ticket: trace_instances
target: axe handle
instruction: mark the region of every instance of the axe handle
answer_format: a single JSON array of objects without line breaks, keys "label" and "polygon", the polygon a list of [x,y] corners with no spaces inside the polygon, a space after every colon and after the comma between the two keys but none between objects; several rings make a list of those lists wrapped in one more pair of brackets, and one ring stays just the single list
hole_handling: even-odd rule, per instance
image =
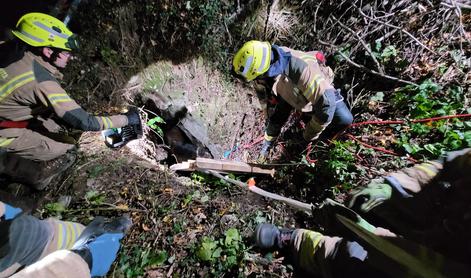
[{"label": "axe handle", "polygon": [[224,176],[217,172],[212,170],[208,170],[204,171],[216,177],[224,180],[233,184],[237,185],[242,188],[249,190],[261,196],[275,200],[280,201],[296,209],[310,213],[311,213],[312,209],[312,204],[309,204],[292,199],[273,193],[264,190],[258,187],[254,186],[250,186],[243,182],[232,179],[226,176]]}]

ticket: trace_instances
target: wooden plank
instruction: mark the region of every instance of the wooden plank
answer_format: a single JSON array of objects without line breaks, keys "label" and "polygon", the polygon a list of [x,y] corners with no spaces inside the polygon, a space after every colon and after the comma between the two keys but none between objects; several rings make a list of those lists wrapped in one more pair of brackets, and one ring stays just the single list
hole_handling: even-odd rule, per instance
[{"label": "wooden plank", "polygon": [[275,171],[274,169],[265,169],[258,167],[254,167],[246,163],[238,161],[224,160],[211,159],[205,158],[201,158],[197,157],[196,160],[196,167],[199,169],[207,169],[219,171],[236,172],[254,173],[274,175]]},{"label": "wooden plank", "polygon": [[227,172],[250,173],[267,174],[273,177],[275,173],[275,169],[265,169],[247,164],[239,161],[223,160],[204,158],[199,157],[194,160],[190,160],[170,166],[170,170],[177,171],[184,171],[207,170],[213,170],[221,172]]},{"label": "wooden plank", "polygon": [[194,160],[189,160],[181,163],[175,164],[174,164],[169,167],[170,170],[177,171],[192,171],[196,170],[196,161]]}]

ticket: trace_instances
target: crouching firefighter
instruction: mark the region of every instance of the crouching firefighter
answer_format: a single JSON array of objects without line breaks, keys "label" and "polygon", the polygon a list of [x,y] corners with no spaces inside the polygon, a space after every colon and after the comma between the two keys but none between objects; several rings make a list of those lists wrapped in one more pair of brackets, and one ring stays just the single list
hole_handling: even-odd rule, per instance
[{"label": "crouching firefighter", "polygon": [[0,155],[0,172],[10,180],[32,185],[38,189],[43,189],[52,179],[71,165],[75,159],[76,140],[63,132],[61,124],[68,128],[84,131],[97,131],[101,130],[141,124],[137,111],[130,111],[124,115],[106,116],[95,116],[88,113],[75,102],[60,85],[59,80],[63,77],[59,70],[65,68],[71,57],[71,51],[77,48],[76,36],[69,30],[63,22],[49,15],[40,13],[29,13],[20,18],[15,29],[11,32],[19,40],[17,50],[8,57],[4,57],[0,65],[0,149],[4,150],[4,155]]},{"label": "crouching firefighter", "polygon": [[323,226],[323,230],[292,229],[280,228],[266,223],[258,225],[255,235],[256,244],[263,249],[277,249],[289,255],[298,271],[306,277],[316,276],[323,277],[462,277],[471,277],[471,240],[469,234],[471,227],[471,148],[460,151],[451,152],[441,159],[422,163],[390,174],[383,178],[372,180],[367,186],[355,191],[350,195],[349,208],[328,199],[319,207],[313,209],[314,221]]},{"label": "crouching firefighter", "polygon": [[[274,142],[280,133],[281,129],[294,109],[300,112],[309,119],[303,134],[303,138],[306,143],[318,139],[320,134],[330,125],[334,128],[330,131],[339,131],[352,123],[353,117],[345,103],[339,91],[333,87],[333,72],[330,67],[325,65],[325,58],[321,52],[317,51],[304,52],[260,41],[249,41],[238,50],[233,59],[233,72],[247,81],[255,80],[254,85],[264,115],[267,120],[265,131],[265,139],[259,157],[259,162],[265,161]],[[274,110],[272,114],[268,112]]]}]

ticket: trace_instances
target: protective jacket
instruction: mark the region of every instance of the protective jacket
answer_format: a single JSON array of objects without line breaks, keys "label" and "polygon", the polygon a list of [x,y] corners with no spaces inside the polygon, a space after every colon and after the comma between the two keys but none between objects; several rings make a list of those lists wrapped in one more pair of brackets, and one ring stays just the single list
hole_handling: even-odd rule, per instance
[{"label": "protective jacket", "polygon": [[123,115],[105,117],[91,115],[79,106],[65,91],[57,81],[63,77],[56,68],[31,52],[23,52],[20,59],[16,59],[0,69],[0,121],[26,121],[30,123],[27,128],[0,128],[0,147],[27,159],[42,161],[47,161],[59,157],[75,147],[75,141],[70,137],[65,136],[60,132],[61,126],[50,116],[55,114],[64,123],[72,128],[87,131],[95,131],[128,125],[128,118]]},{"label": "protective jacket", "polygon": [[[323,57],[321,53],[316,51],[305,52],[291,49],[286,47],[279,47],[285,52],[291,54],[288,64],[283,70],[282,74],[277,75],[272,82],[267,82],[261,86],[255,86],[262,109],[266,109],[267,105],[267,100],[271,94],[279,97],[297,111],[309,113],[313,114],[311,119],[306,128],[304,136],[308,140],[317,138],[320,133],[332,120],[336,104],[336,100],[325,96],[326,91],[336,92],[333,86],[333,72],[330,67],[323,64]],[[268,131],[265,138],[270,141],[271,137],[279,135],[270,133],[277,133]],[[286,111],[277,111],[276,108],[274,113],[286,113]]]},{"label": "protective jacket", "polygon": [[[449,153],[443,159],[427,162],[389,174],[384,181],[393,186],[393,197],[363,216],[372,224],[377,225],[369,231],[343,220],[341,237],[324,235],[318,232],[305,230],[297,230],[292,240],[294,262],[307,273],[319,274],[323,277],[345,277],[354,272],[358,277],[470,277],[471,273],[469,262],[471,255],[471,243],[469,235],[471,228],[471,206],[471,149],[464,150]],[[335,211],[328,214],[324,219],[337,219],[339,214]]]},{"label": "protective jacket", "polygon": [[[56,68],[39,57],[30,52],[25,52],[23,58],[8,65],[4,68],[0,68],[0,120],[19,121],[35,119],[41,116],[46,118],[52,112],[73,128],[85,131],[95,131],[112,128],[125,126],[128,122],[127,117],[123,115],[111,116],[107,117],[90,115],[73,100],[60,85],[58,81],[62,76]],[[22,131],[16,128],[0,129],[0,147],[8,146]]]},{"label": "protective jacket", "polygon": [[[6,220],[0,219],[0,260],[0,278],[13,276],[14,277],[90,277],[90,271],[88,265],[80,256],[69,251],[65,251],[65,249],[71,249],[73,245],[77,240],[85,227],[78,223],[66,221],[61,221],[54,218],[49,218],[45,220],[40,220],[35,217],[23,214],[18,216],[12,220]],[[0,201],[0,217],[4,214],[5,210],[4,204]],[[18,272],[23,267],[27,267]]]},{"label": "protective jacket", "polygon": [[13,278],[24,278],[28,277],[43,278],[86,278],[91,277],[89,268],[86,262],[82,259],[80,255],[68,250],[60,250],[54,252],[37,262],[29,266],[10,277]]}]

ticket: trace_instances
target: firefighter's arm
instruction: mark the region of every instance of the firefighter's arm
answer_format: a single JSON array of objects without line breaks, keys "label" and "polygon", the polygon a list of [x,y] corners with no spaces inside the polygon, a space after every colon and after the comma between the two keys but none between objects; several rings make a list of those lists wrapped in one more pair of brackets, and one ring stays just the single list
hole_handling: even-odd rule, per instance
[{"label": "firefighter's arm", "polygon": [[394,186],[396,189],[405,191],[405,192],[414,194],[420,192],[423,188],[429,184],[432,179],[436,178],[438,181],[451,182],[456,179],[464,177],[471,171],[471,149],[465,149],[463,150],[450,152],[440,159],[422,163],[406,169],[393,173],[386,178],[390,184]]},{"label": "firefighter's arm", "polygon": [[464,177],[471,171],[471,150],[470,148],[457,151],[449,152],[440,159],[422,163],[406,169],[393,173],[387,178],[390,184],[397,188],[405,190],[406,192],[414,194],[420,192],[423,188],[429,184],[432,179],[436,179],[437,181],[450,182],[456,179]]},{"label": "firefighter's arm", "polygon": [[436,160],[437,161],[428,161],[396,172],[392,173],[385,178],[388,182],[388,183],[394,187],[396,191],[400,193],[404,197],[408,197],[421,191],[437,174],[441,170],[443,166],[440,161]]},{"label": "firefighter's arm", "polygon": [[333,118],[335,111],[336,104],[335,93],[335,89],[327,89],[323,95],[321,95],[317,102],[314,106],[314,114],[309,122],[306,126],[303,136],[306,141],[311,141],[317,139],[322,132],[331,122]]},{"label": "firefighter's arm", "polygon": [[10,277],[17,278],[28,277],[43,278],[80,278],[91,277],[89,266],[82,257],[78,254],[68,250],[60,250],[50,254],[39,261],[27,267],[21,271]]},{"label": "firefighter's arm", "polygon": [[263,116],[266,118],[268,117],[268,96],[266,87],[262,84],[256,81],[255,80],[254,85],[253,85],[262,111]]},{"label": "firefighter's arm", "polygon": [[86,131],[97,131],[112,128],[118,128],[128,124],[128,117],[124,115],[108,116],[95,116],[88,113],[73,100],[59,85],[59,84],[53,81],[46,81],[39,84],[39,93],[42,97],[41,101],[47,106],[52,107],[58,117],[59,117],[74,128]]},{"label": "firefighter's arm", "polygon": [[361,210],[366,212],[388,200],[396,198],[408,198],[422,191],[425,186],[430,185],[433,179],[440,181],[450,182],[457,178],[465,177],[471,170],[471,149],[465,149],[465,150],[450,152],[444,157],[438,160],[424,162],[411,167],[394,172],[385,177],[373,181],[366,187],[352,192],[349,206],[354,207],[356,200],[363,196],[364,201],[361,205]]}]

